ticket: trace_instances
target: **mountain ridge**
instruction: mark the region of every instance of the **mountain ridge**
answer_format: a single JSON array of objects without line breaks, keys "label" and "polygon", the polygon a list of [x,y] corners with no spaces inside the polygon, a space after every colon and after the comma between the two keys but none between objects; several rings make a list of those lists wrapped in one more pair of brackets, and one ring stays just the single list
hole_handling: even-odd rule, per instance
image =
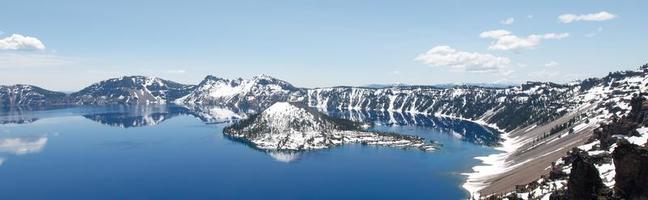
[{"label": "mountain ridge", "polygon": [[[158,104],[169,103],[195,105],[213,105],[249,115],[259,113],[278,102],[290,102],[303,103],[308,107],[323,110],[379,111],[444,116],[470,121],[499,130],[503,139],[499,148],[503,153],[478,158],[484,163],[474,168],[464,186],[473,195],[501,193],[510,191],[513,186],[526,184],[549,172],[549,166],[573,148],[587,143],[600,124],[610,123],[613,119],[625,116],[631,111],[631,100],[634,95],[645,95],[648,91],[648,65],[644,65],[635,70],[611,72],[606,76],[598,78],[590,78],[565,84],[529,81],[514,87],[502,88],[491,88],[475,86],[463,86],[448,88],[441,88],[430,86],[403,86],[384,88],[350,87],[299,88],[285,81],[266,76],[256,76],[250,79],[224,79],[209,75],[198,85],[175,85],[142,77],[134,79],[150,81],[129,81],[136,84],[112,90],[107,83],[89,86],[84,95],[72,94],[61,97],[59,93],[27,87],[3,87],[0,98],[2,103],[9,106],[63,104],[79,105],[110,104]],[[179,91],[174,95],[168,95],[169,91]]]}]

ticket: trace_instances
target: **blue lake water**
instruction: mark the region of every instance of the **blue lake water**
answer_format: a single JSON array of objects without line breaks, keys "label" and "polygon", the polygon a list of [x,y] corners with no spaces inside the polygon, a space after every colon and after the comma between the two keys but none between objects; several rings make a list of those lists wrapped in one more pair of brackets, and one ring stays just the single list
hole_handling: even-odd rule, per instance
[{"label": "blue lake water", "polygon": [[433,152],[361,145],[346,145],[329,149],[294,154],[262,152],[225,137],[221,131],[228,123],[214,123],[209,114],[176,107],[96,107],[92,108],[67,108],[37,111],[13,110],[0,112],[0,199],[359,199],[465,199],[468,193],[460,187],[466,177],[459,175],[478,163],[473,157],[493,153],[492,148],[482,145],[496,142],[496,137],[474,124],[430,117],[401,115],[397,120],[393,115],[340,113],[331,114],[346,118],[355,115],[363,115],[362,119],[379,122],[373,129],[420,136],[440,142],[443,146],[441,150]]}]

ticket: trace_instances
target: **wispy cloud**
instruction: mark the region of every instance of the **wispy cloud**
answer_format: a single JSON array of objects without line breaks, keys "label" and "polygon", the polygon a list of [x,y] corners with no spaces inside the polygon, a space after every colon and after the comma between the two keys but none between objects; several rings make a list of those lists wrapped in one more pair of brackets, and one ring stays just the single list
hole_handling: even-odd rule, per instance
[{"label": "wispy cloud", "polygon": [[517,63],[517,67],[524,68],[528,67],[529,66],[525,63]]},{"label": "wispy cloud", "polygon": [[594,37],[596,36],[603,31],[603,28],[602,27],[598,27],[596,30],[589,33],[584,36],[589,37]]},{"label": "wispy cloud", "polygon": [[556,33],[534,34],[530,35],[526,37],[521,37],[514,35],[508,30],[497,30],[487,31],[480,33],[480,38],[490,38],[495,40],[489,47],[489,49],[500,50],[509,50],[530,49],[534,48],[539,45],[542,40],[557,40],[565,38],[569,36],[569,33]]},{"label": "wispy cloud", "polygon": [[551,61],[547,63],[543,66],[547,67],[551,67],[558,66],[559,64],[559,63],[555,61]]},{"label": "wispy cloud", "polygon": [[186,73],[186,70],[180,69],[168,69],[170,70],[166,70],[163,72],[170,74],[182,74]]},{"label": "wispy cloud", "polygon": [[510,17],[504,20],[500,21],[501,24],[508,25],[512,24],[516,21],[515,20],[513,17]]},{"label": "wispy cloud", "polygon": [[49,54],[31,53],[0,53],[0,69],[15,68],[38,67],[43,67],[60,66],[72,64],[77,63],[78,59],[53,55]]},{"label": "wispy cloud", "polygon": [[560,74],[560,72],[553,70],[549,70],[544,69],[539,71],[528,73],[529,77],[533,77],[542,79],[547,80],[553,79],[559,76]]},{"label": "wispy cloud", "polygon": [[45,45],[37,38],[28,36],[24,36],[20,34],[11,34],[13,35],[0,39],[0,50],[43,50],[45,49]]},{"label": "wispy cloud", "polygon": [[617,16],[611,13],[604,11],[602,11],[598,13],[582,14],[578,15],[579,14],[564,14],[559,16],[558,18],[561,23],[570,23],[580,21],[604,21],[613,19],[617,17]]},{"label": "wispy cloud", "polygon": [[436,67],[448,67],[468,72],[475,72],[482,73],[486,72],[490,73],[497,72],[502,72],[504,67],[511,63],[510,59],[506,57],[500,57],[489,54],[471,52],[459,51],[448,46],[436,46],[426,52],[419,55],[413,60],[418,61]]},{"label": "wispy cloud", "polygon": [[582,74],[565,73],[565,72],[558,71],[554,69],[544,69],[537,71],[528,73],[528,79],[532,80],[545,81],[564,82],[568,82],[572,81],[577,80],[582,77]]}]

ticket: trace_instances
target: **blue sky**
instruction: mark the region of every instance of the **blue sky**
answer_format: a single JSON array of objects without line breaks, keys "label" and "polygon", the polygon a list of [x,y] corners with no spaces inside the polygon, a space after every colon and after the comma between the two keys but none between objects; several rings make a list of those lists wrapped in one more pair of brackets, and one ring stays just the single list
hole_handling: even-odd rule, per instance
[{"label": "blue sky", "polygon": [[339,85],[362,85],[376,83],[434,84],[441,83],[478,82],[518,83],[529,80],[564,82],[581,78],[602,76],[611,71],[631,69],[648,62],[644,49],[648,45],[645,9],[648,5],[646,1],[372,1],[188,1],[172,3],[153,1],[105,1],[101,3],[90,1],[25,1],[4,2],[0,16],[0,84],[28,83],[42,86],[49,89],[73,91],[103,79],[127,75],[148,75],[194,84],[209,74],[226,78],[249,77],[259,74],[267,74],[303,87],[319,87]]}]

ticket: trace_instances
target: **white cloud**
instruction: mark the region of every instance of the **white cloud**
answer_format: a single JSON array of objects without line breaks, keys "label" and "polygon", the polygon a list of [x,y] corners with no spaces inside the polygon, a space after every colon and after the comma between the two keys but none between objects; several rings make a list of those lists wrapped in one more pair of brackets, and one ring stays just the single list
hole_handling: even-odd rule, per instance
[{"label": "white cloud", "polygon": [[528,20],[529,19],[533,19],[535,17],[532,15],[527,15]]},{"label": "white cloud", "polygon": [[543,66],[547,67],[551,67],[558,66],[559,64],[559,63],[555,61],[551,61],[547,63]]},{"label": "white cloud", "polygon": [[0,39],[0,50],[44,50],[45,46],[38,38],[20,35],[21,34],[12,34],[11,36]]},{"label": "white cloud", "polygon": [[537,34],[533,34],[526,37],[519,37],[513,34],[508,30],[497,30],[487,31],[480,33],[480,38],[490,38],[495,40],[489,47],[489,49],[500,50],[511,50],[526,49],[530,49],[534,48],[539,45],[542,40],[556,40],[565,38],[570,35],[567,33],[555,33]]},{"label": "white cloud", "polygon": [[437,67],[449,67],[451,68],[469,72],[502,72],[503,68],[512,62],[506,57],[500,57],[489,54],[486,54],[474,52],[465,52],[456,50],[448,46],[436,46],[426,52],[419,55],[413,60],[420,61],[426,64]]},{"label": "white cloud", "polygon": [[531,37],[535,37],[533,36],[543,39],[551,39],[556,40],[565,38],[569,36],[569,33],[545,33],[547,34],[539,35],[531,35]]},{"label": "white cloud", "polygon": [[617,17],[617,16],[608,12],[604,11],[597,13],[583,14],[579,15],[575,14],[564,14],[559,16],[558,18],[560,22],[565,23],[570,23],[580,21],[604,21],[613,19]]},{"label": "white cloud", "polygon": [[395,75],[399,75],[400,73],[400,71],[396,70],[395,70],[391,72]]},{"label": "white cloud", "polygon": [[499,22],[502,24],[509,25],[514,23],[515,19],[511,17],[508,18]]}]

